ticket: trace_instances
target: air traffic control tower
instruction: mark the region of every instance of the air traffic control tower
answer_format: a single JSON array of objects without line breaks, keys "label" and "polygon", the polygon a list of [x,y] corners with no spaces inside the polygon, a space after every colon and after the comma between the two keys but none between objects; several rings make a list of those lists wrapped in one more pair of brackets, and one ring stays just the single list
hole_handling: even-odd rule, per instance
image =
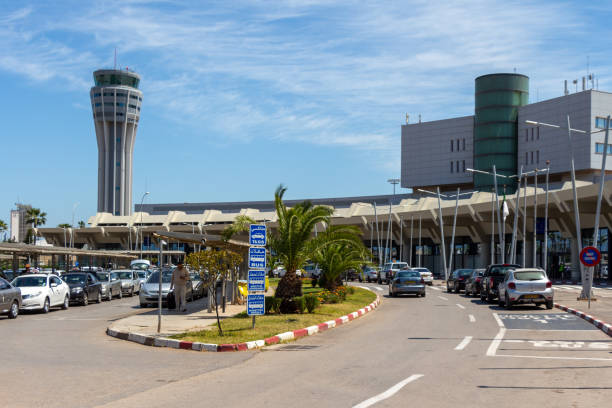
[{"label": "air traffic control tower", "polygon": [[136,73],[126,70],[98,70],[93,73],[95,84],[90,93],[98,147],[98,202],[97,211],[122,216],[132,215],[132,183],[133,151],[139,120],[143,93],[138,89],[140,78]]}]

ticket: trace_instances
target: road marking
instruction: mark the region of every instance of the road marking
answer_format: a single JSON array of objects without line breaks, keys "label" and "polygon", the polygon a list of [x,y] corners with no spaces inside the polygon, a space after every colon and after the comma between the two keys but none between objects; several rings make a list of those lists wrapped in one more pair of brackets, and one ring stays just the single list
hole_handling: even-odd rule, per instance
[{"label": "road marking", "polygon": [[471,341],[473,337],[471,336],[467,336],[453,349],[456,350],[462,350],[466,348],[467,346]]},{"label": "road marking", "polygon": [[442,289],[438,287],[432,286],[430,286],[430,290],[431,289],[438,291],[442,291]]},{"label": "road marking", "polygon": [[471,315],[468,315],[470,323],[471,322],[475,322],[476,320],[474,316],[475,315],[469,314]]},{"label": "road marking", "polygon": [[496,356],[496,352],[501,343],[502,340],[505,334],[506,330],[504,327],[500,327],[500,330],[491,343],[486,353],[487,356]]},{"label": "road marking", "polygon": [[423,374],[414,374],[395,385],[390,388],[384,392],[366,400],[354,406],[353,408],[366,408],[371,406],[381,401],[389,398],[398,392],[402,388],[409,383],[414,381],[424,376]]},{"label": "road marking", "polygon": [[545,359],[568,360],[578,360],[601,361],[612,361],[612,359],[606,358],[597,358],[575,357],[566,357],[544,356],[536,356],[514,355],[500,355],[496,354],[495,357],[501,357],[522,358]]},{"label": "road marking", "polygon": [[383,291],[384,289],[380,287],[376,286],[373,288],[380,291]]},{"label": "road marking", "polygon": [[466,309],[465,308],[464,306],[460,304],[457,304],[455,305],[462,309]]},{"label": "road marking", "polygon": [[363,289],[370,290],[370,288],[365,286],[358,286],[358,287]]},{"label": "road marking", "polygon": [[497,313],[493,313],[493,315],[497,322],[499,327],[503,328],[505,327],[502,321],[499,317]]},{"label": "road marking", "polygon": [[443,300],[448,301],[448,298],[441,296],[439,296],[437,297]]},{"label": "road marking", "polygon": [[525,340],[511,339],[506,339],[508,340],[503,340],[504,342],[511,343],[523,343],[524,341]]}]

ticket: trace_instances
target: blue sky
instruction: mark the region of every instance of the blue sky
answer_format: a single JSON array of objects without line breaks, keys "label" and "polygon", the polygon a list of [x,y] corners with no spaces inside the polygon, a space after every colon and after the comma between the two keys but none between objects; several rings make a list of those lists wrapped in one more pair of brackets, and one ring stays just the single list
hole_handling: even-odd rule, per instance
[{"label": "blue sky", "polygon": [[75,220],[85,220],[97,210],[97,148],[89,98],[93,70],[113,66],[113,48],[118,49],[118,65],[135,70],[142,76],[143,104],[134,157],[134,203],[146,189],[151,192],[148,202],[195,202],[269,200],[279,182],[289,186],[287,198],[325,197],[390,193],[386,179],[400,175],[400,126],[407,114],[429,120],[473,114],[473,78],[486,73],[518,71],[531,77],[531,102],[562,95],[563,80],[585,76],[588,55],[591,71],[599,75],[599,89],[612,91],[612,53],[610,48],[612,8],[603,1],[437,1],[425,0],[399,2],[291,0],[287,1],[146,1],[142,0],[74,1],[0,1],[0,85],[4,102],[1,110],[2,140],[0,218],[9,221],[9,210],[18,199],[47,211],[49,226],[71,221],[73,205],[78,202]]}]

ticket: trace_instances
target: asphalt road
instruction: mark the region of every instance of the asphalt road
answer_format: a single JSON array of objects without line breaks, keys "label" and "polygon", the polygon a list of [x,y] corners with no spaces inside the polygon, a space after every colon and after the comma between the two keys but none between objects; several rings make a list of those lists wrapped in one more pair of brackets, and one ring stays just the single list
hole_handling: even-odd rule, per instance
[{"label": "asphalt road", "polygon": [[249,408],[282,406],[365,407],[370,406],[479,407],[483,406],[606,407],[612,399],[612,339],[574,316],[554,310],[524,306],[509,311],[460,295],[447,293],[441,288],[428,288],[426,298],[403,297],[389,298],[385,287],[363,283],[384,296],[381,306],[375,311],[344,326],[288,344],[273,346],[260,351],[233,353],[202,353],[180,350],[150,348],[104,336],[104,329],[110,319],[135,311],[136,298],[41,315],[22,316],[16,321],[0,320],[0,333],[4,346],[4,386],[11,391],[10,406],[115,407],[157,407],[182,406],[238,407],[248,404]]}]

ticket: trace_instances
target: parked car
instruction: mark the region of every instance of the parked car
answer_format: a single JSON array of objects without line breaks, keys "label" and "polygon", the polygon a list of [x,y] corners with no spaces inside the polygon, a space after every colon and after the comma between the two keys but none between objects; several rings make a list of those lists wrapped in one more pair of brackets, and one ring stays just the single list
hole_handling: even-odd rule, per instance
[{"label": "parked car", "polygon": [[516,264],[493,264],[488,266],[484,273],[480,289],[480,297],[482,301],[493,302],[494,299],[498,297],[498,284],[503,281],[507,272],[521,267]]},{"label": "parked car", "polygon": [[498,302],[499,306],[505,306],[506,309],[510,309],[516,304],[524,304],[531,303],[537,306],[546,305],[546,309],[553,309],[553,304],[554,292],[551,281],[548,279],[544,270],[536,268],[519,268],[507,272],[503,281],[499,283],[498,288],[499,298]]},{"label": "parked car", "polygon": [[84,306],[88,305],[90,301],[94,301],[97,303],[102,303],[102,297],[101,282],[96,279],[93,274],[81,272],[71,272],[73,273],[68,273],[63,276],[63,280],[67,283],[70,288],[70,302],[77,302]]},{"label": "parked car", "polygon": [[137,275],[136,271],[132,270],[116,270],[111,272],[116,272],[121,282],[121,291],[125,294],[129,295],[131,298],[134,294],[139,292],[140,288],[140,282]]},{"label": "parked car", "polygon": [[303,270],[304,274],[305,277],[318,278],[319,278],[321,274],[321,270],[317,265],[313,264],[309,264],[305,266],[304,266]]},{"label": "parked car", "polygon": [[202,278],[201,277],[199,273],[195,272],[190,272],[189,274],[191,279],[193,295],[194,299],[198,299],[203,298],[206,294],[207,296],[207,292],[204,287]]},{"label": "parked car", "polygon": [[101,282],[101,291],[102,295],[106,300],[110,301],[115,296],[121,299],[122,295],[121,282],[116,272],[104,271],[106,272],[99,272],[95,273],[96,278]]},{"label": "parked car", "polygon": [[[158,304],[159,288],[159,284],[160,272],[153,272],[141,288],[139,295],[140,307],[146,307],[150,304]],[[172,273],[171,271],[164,271],[161,273],[162,283],[162,304],[166,302],[167,297],[170,290],[170,286]],[[193,301],[193,289],[190,278],[186,283],[186,302]]]},{"label": "parked car", "polygon": [[380,267],[367,267],[364,271],[364,279],[368,282],[373,282],[377,281]]},{"label": "parked car", "polygon": [[474,269],[471,274],[467,279],[465,283],[465,296],[478,296],[480,292],[481,281],[482,281],[485,269]]},{"label": "parked car", "polygon": [[68,309],[69,305],[70,291],[69,286],[58,277],[52,274],[28,274],[16,278],[10,283],[14,286],[20,289],[22,297],[22,310],[38,310],[47,313],[51,307],[59,306],[63,309]]},{"label": "parked car", "polygon": [[449,275],[446,284],[447,288],[447,292],[452,292],[459,293],[461,289],[465,289],[465,285],[466,281],[471,274],[473,270],[471,269],[456,269]]},{"label": "parked car", "polygon": [[145,282],[151,272],[152,271],[146,270],[135,270],[139,284],[139,288]]},{"label": "parked car", "polygon": [[345,280],[348,281],[353,281],[357,280],[361,281],[362,280],[360,272],[354,269],[349,269],[345,271]]},{"label": "parked car", "polygon": [[7,280],[0,278],[0,314],[6,314],[11,320],[17,317],[19,313],[19,309],[22,303],[22,298],[20,289],[13,286]]},{"label": "parked car", "polygon": [[379,274],[378,281],[379,285],[383,282],[390,283],[391,280],[399,270],[410,268],[406,262],[392,262],[390,263],[386,263],[381,270]]},{"label": "parked car", "polygon": [[419,272],[411,270],[402,270],[397,272],[395,276],[391,281],[389,285],[389,296],[395,297],[400,294],[414,294],[418,297],[419,295],[424,297],[426,296],[425,285],[424,281]]},{"label": "parked car", "polygon": [[432,272],[428,269],[423,267],[413,267],[415,268],[410,268],[411,270],[419,272],[424,281],[424,283],[430,286],[434,285],[433,284],[433,280],[434,280]]}]

